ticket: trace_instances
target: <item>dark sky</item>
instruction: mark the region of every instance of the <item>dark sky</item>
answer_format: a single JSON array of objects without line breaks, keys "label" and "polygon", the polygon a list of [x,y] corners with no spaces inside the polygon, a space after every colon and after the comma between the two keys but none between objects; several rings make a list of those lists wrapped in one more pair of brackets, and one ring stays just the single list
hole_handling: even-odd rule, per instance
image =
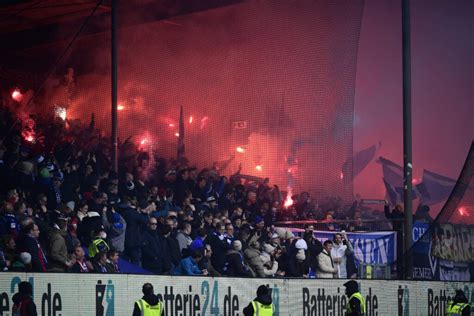
[{"label": "dark sky", "polygon": [[[454,178],[458,177],[471,143],[474,138],[474,56],[474,36],[473,32],[474,10],[474,1],[462,1],[418,0],[412,2],[412,96],[413,160],[415,178],[421,178],[423,168]],[[400,1],[386,0],[366,0],[359,48],[355,104],[354,150],[360,150],[381,141],[383,145],[377,154],[392,160],[401,165],[403,160],[402,125],[401,8]],[[355,190],[364,196],[378,198],[383,197],[384,189],[381,179],[381,168],[379,164],[373,163],[355,179]]]}]

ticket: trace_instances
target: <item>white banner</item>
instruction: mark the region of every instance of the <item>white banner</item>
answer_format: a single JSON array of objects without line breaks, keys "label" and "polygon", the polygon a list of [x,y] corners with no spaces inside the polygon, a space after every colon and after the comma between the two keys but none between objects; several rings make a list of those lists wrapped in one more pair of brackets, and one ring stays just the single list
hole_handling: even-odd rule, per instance
[{"label": "white banner", "polygon": [[[107,316],[132,314],[134,302],[142,296],[141,289],[144,282],[152,283],[156,292],[163,300],[167,316],[235,316],[242,315],[242,310],[255,296],[256,290],[260,284],[268,284],[272,289],[272,295],[276,309],[275,315],[283,316],[292,315],[314,316],[318,315],[337,316],[344,315],[347,299],[344,294],[343,280],[299,279],[255,279],[233,278],[180,277],[132,275],[82,274],[52,274],[0,273],[0,315],[11,316],[12,296],[17,290],[19,281],[27,280],[33,284],[34,298],[39,315],[50,316],[88,315]],[[367,316],[402,315],[444,315],[446,304],[456,289],[463,289],[472,302],[474,286],[472,283],[455,282],[395,281],[360,280],[361,293],[366,297]]]}]

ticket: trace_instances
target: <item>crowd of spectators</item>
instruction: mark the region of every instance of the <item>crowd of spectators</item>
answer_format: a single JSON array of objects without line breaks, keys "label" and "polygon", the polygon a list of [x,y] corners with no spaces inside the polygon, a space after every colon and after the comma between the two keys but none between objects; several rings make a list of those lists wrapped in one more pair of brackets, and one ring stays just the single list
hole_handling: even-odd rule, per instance
[{"label": "crowd of spectators", "polygon": [[[221,176],[216,168],[198,170],[186,161],[166,160],[153,153],[146,153],[128,141],[122,142],[118,173],[112,171],[109,142],[94,126],[93,116],[89,125],[66,121],[47,115],[21,118],[5,107],[0,107],[0,180],[0,270],[7,271],[120,273],[119,257],[155,274],[260,277],[355,277],[355,268],[352,247],[344,234],[335,234],[334,241],[326,241],[323,246],[313,235],[314,225],[306,225],[303,235],[298,237],[288,229],[274,226],[275,221],[308,218],[326,220],[325,229],[335,231],[339,229],[356,230],[364,229],[356,203],[345,212],[340,208],[330,208],[323,212],[321,206],[313,205],[309,193],[303,192],[292,197],[295,204],[287,208],[283,207],[284,193],[266,179],[257,183],[246,183],[238,173],[230,177]],[[353,222],[345,227],[340,227],[331,220],[352,218]],[[150,171],[143,177],[145,169]]]}]

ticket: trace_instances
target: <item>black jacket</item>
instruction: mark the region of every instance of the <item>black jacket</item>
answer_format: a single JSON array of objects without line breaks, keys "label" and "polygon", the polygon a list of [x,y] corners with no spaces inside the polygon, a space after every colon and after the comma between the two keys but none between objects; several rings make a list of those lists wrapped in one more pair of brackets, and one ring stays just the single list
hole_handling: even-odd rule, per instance
[{"label": "black jacket", "polygon": [[[150,294],[152,295],[147,295],[142,297],[147,303],[153,306],[158,304],[159,303],[159,299],[158,298],[155,294]],[[141,311],[136,301],[134,305],[133,316],[142,316]],[[161,315],[163,316],[165,315],[164,310],[164,306]]]},{"label": "black jacket", "polygon": [[[256,301],[264,305],[268,305],[272,304],[272,299],[270,294],[267,294],[259,296],[253,300]],[[243,310],[243,315],[246,316],[253,316],[254,314],[254,309],[251,301]]]},{"label": "black jacket", "polygon": [[252,274],[248,268],[244,265],[244,262],[243,255],[235,250],[232,249],[227,251],[226,258],[225,273],[227,276],[236,277],[250,277],[253,275]]},{"label": "black jacket", "polygon": [[162,244],[165,239],[159,238],[158,232],[148,229],[143,233],[142,258],[142,267],[154,273],[159,274],[163,273],[163,266],[164,252],[166,248]]},{"label": "black jacket", "polygon": [[125,235],[125,243],[124,245],[125,249],[130,249],[142,246],[142,232],[146,227],[148,221],[148,217],[146,214],[138,212],[136,209],[126,206],[119,206],[119,214],[123,217],[127,224]]},{"label": "black jacket", "polygon": [[[37,316],[37,312],[35,303],[33,301],[31,296],[26,294],[20,293],[16,293],[12,298],[13,303],[18,307],[21,302],[21,308],[20,310],[21,312],[26,310],[26,315],[28,316]],[[21,315],[25,315],[24,313],[21,313]]]}]

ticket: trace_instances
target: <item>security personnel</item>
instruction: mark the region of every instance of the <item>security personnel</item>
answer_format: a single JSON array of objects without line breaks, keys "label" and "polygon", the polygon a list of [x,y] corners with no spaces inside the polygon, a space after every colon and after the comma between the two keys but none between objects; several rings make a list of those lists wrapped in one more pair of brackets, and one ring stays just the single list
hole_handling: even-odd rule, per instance
[{"label": "security personnel", "polygon": [[88,252],[89,258],[94,258],[97,253],[101,252],[107,252],[111,249],[110,248],[105,240],[107,236],[106,232],[102,229],[94,232],[94,237],[91,243],[88,248]]},{"label": "security personnel", "polygon": [[357,316],[364,315],[366,311],[365,299],[364,298],[359,291],[357,281],[351,280],[343,284],[346,288],[345,293],[349,299],[346,307],[347,309],[346,316]]},{"label": "security personnel", "polygon": [[265,285],[261,285],[257,290],[257,297],[244,308],[243,311],[244,316],[272,316],[273,314],[274,307],[272,303],[271,290]]},{"label": "security personnel", "polygon": [[454,298],[453,301],[449,302],[447,307],[446,314],[446,315],[450,316],[452,315],[465,316],[469,316],[470,314],[471,307],[466,297],[464,292],[461,290],[456,290],[456,293]]},{"label": "security personnel", "polygon": [[133,316],[164,316],[164,308],[163,304],[154,293],[153,285],[149,283],[145,283],[142,288],[143,295],[142,299],[137,300],[134,305]]}]

